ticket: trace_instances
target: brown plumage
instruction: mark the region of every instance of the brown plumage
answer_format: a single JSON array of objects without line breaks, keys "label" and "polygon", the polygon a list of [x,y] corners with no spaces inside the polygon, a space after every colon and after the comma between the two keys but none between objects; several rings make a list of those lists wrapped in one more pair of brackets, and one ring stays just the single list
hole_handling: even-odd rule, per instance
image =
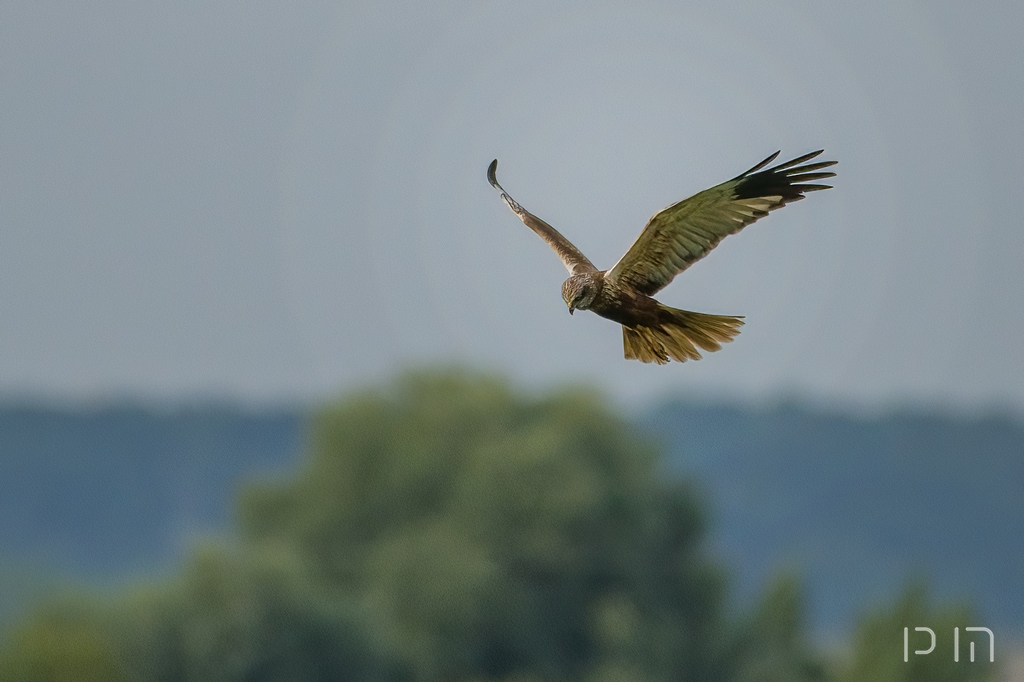
[{"label": "brown plumage", "polygon": [[611,269],[600,272],[570,241],[541,219],[522,208],[496,181],[497,159],[490,164],[486,176],[515,214],[556,252],[571,275],[562,285],[562,295],[571,315],[575,309],[589,310],[622,325],[625,358],[662,364],[672,361],[700,360],[700,350],[715,351],[738,335],[743,317],[712,315],[670,308],[651,298],[677,275],[712,250],[723,239],[787,203],[803,199],[806,192],[828,189],[829,185],[807,184],[836,174],[819,170],[835,165],[835,161],[807,163],[821,154],[821,149],[765,170],[761,170],[778,156],[779,151],[737,177],[670,206],[653,215],[633,245]]}]

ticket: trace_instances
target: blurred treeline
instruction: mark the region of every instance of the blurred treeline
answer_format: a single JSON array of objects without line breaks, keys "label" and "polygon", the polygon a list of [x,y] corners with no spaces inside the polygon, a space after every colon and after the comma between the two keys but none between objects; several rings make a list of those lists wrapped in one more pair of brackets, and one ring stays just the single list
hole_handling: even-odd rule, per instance
[{"label": "blurred treeline", "polygon": [[252,483],[240,491],[235,535],[198,548],[176,576],[114,594],[65,597],[40,607],[6,632],[0,647],[0,680],[162,682],[343,680],[411,682],[554,681],[608,682],[715,681],[947,682],[994,679],[994,665],[951,661],[944,651],[903,662],[903,627],[927,624],[941,634],[973,622],[964,608],[930,604],[921,589],[910,589],[895,605],[867,616],[848,649],[826,652],[814,647],[802,618],[801,588],[794,578],[783,575],[765,589],[760,604],[747,614],[730,610],[728,572],[707,549],[704,504],[688,483],[665,473],[658,449],[635,432],[591,391],[573,388],[542,397],[520,395],[499,379],[462,373],[411,374],[384,390],[362,392],[321,410],[310,422],[309,451],[294,480]]}]

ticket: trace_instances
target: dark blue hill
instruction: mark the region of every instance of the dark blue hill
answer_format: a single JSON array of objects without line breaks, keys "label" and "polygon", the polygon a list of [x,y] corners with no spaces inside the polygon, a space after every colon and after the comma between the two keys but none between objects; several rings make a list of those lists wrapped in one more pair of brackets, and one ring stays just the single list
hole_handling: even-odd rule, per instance
[{"label": "dark blue hill", "polygon": [[744,593],[750,594],[774,569],[794,569],[806,578],[817,627],[839,631],[872,602],[887,600],[907,579],[922,578],[945,598],[963,597],[978,608],[986,623],[1021,632],[1024,625],[1024,427],[1008,418],[971,419],[909,413],[870,418],[823,413],[792,405],[756,410],[678,402],[663,405],[644,417],[643,423],[669,447],[673,469],[695,475],[710,495],[716,539]]},{"label": "dark blue hill", "polygon": [[[815,626],[824,631],[841,631],[869,604],[889,598],[909,577],[922,576],[943,596],[964,596],[981,610],[985,625],[1024,632],[1024,427],[1008,418],[964,419],[925,414],[901,414],[863,419],[787,405],[765,410],[679,402],[663,404],[638,421],[667,445],[671,469],[697,478],[705,488],[713,516],[712,540],[725,556],[742,594],[753,595],[764,580],[781,568],[798,570],[809,586]],[[301,452],[303,415],[301,410],[253,413],[219,407],[166,411],[119,407],[82,411],[0,405],[0,587],[8,594],[41,581],[27,570],[104,582],[169,567],[199,533],[227,529],[236,487],[243,478],[294,468]]]},{"label": "dark blue hill", "polygon": [[162,567],[177,556],[195,532],[223,528],[230,514],[236,484],[245,476],[264,470],[285,468],[297,459],[303,416],[298,412],[250,413],[217,407],[169,411],[114,407],[85,411],[68,411],[36,407],[0,407],[0,559],[19,565],[38,565],[71,576],[103,579]]}]

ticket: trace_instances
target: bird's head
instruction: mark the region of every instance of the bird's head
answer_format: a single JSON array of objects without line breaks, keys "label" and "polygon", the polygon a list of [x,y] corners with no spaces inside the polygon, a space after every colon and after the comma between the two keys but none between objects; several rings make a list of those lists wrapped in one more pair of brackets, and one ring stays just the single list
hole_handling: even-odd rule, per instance
[{"label": "bird's head", "polygon": [[583,273],[571,277],[562,284],[562,293],[563,299],[567,305],[571,314],[577,309],[588,310],[598,293],[599,283],[595,281],[593,273]]}]

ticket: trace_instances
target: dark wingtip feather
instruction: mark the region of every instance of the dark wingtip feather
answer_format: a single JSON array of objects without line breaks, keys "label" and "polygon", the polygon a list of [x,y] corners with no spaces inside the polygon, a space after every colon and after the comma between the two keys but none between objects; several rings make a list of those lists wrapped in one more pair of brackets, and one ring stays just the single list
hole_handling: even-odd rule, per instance
[{"label": "dark wingtip feather", "polygon": [[839,161],[826,161],[810,164],[806,164],[802,166],[798,169],[797,168],[798,172],[808,172],[825,168],[830,167],[836,165]]},{"label": "dark wingtip feather", "polygon": [[501,189],[497,182],[496,177],[497,159],[494,159],[489,166],[487,170],[487,178],[490,184],[494,187],[500,190]]},{"label": "dark wingtip feather", "polygon": [[796,183],[821,179],[837,176],[835,172],[818,172],[816,173],[796,173],[798,174],[788,175],[792,182]]},{"label": "dark wingtip feather", "polygon": [[821,149],[783,163],[771,168],[768,172],[776,172],[790,168],[812,159],[818,156],[825,151]]},{"label": "dark wingtip feather", "polygon": [[763,168],[779,156],[782,150],[778,150],[765,159],[746,171],[732,180],[739,180]]},{"label": "dark wingtip feather", "polygon": [[820,184],[801,184],[806,182],[835,177],[835,172],[814,172],[836,165],[837,161],[821,161],[813,163],[807,163],[822,154],[824,150],[817,150],[759,172],[749,173],[739,177],[734,190],[736,198],[748,198],[778,195],[784,198],[780,205],[798,200],[804,192],[828,189],[833,186]]}]

